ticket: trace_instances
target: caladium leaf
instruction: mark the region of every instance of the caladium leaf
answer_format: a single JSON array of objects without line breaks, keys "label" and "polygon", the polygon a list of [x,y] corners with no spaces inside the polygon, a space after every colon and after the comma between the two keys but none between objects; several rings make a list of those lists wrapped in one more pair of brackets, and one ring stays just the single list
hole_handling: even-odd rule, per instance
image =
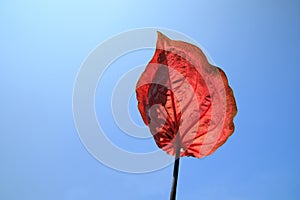
[{"label": "caladium leaf", "polygon": [[227,78],[225,74],[221,69],[210,64],[201,49],[194,45],[181,41],[172,40],[159,32],[158,33],[156,48],[154,55],[139,79],[136,87],[136,91],[138,103],[138,108],[145,124],[149,127],[157,145],[170,155],[175,155],[176,151],[180,150],[180,156],[193,156],[199,158],[212,154],[215,150],[223,144],[234,131],[233,119],[237,111],[235,100],[232,90],[228,84]]}]

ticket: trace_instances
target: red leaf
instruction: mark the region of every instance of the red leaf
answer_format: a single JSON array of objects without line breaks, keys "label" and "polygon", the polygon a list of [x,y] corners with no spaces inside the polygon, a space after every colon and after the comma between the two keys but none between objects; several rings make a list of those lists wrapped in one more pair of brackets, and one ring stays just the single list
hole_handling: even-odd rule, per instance
[{"label": "red leaf", "polygon": [[200,158],[211,154],[228,139],[234,130],[233,119],[237,111],[235,100],[225,74],[221,69],[210,64],[201,50],[197,47],[191,44],[181,41],[173,41],[158,31],[158,36],[155,54],[138,81],[136,88],[138,107],[144,122],[149,127],[157,145],[170,155],[176,155],[176,148],[180,148],[180,156],[192,156]]}]

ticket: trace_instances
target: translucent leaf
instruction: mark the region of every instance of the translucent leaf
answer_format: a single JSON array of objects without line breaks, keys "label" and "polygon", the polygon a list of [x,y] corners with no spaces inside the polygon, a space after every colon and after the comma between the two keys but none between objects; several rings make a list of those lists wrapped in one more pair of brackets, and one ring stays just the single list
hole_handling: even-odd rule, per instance
[{"label": "translucent leaf", "polygon": [[180,156],[192,156],[200,158],[211,154],[227,140],[234,130],[233,119],[237,111],[235,100],[232,90],[229,85],[225,74],[221,69],[210,64],[201,49],[191,44],[181,41],[172,40],[159,32],[156,46],[156,50],[153,57],[142,74],[137,84],[136,89],[138,104],[138,108],[145,124],[149,127],[157,145],[170,155],[175,155],[178,148],[180,149]]}]

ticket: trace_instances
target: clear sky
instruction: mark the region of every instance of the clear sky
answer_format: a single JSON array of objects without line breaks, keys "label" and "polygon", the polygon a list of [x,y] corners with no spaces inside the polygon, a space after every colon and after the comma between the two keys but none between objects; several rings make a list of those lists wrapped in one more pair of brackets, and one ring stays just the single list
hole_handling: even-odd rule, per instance
[{"label": "clear sky", "polygon": [[[72,200],[127,199],[163,200],[168,199],[171,185],[172,165],[154,172],[143,174],[133,174],[116,171],[100,163],[83,146],[77,133],[73,119],[72,106],[72,94],[76,76],[82,63],[94,48],[109,37],[130,29],[146,27],[161,27],[176,30],[189,36],[204,47],[215,63],[226,72],[237,101],[238,113],[235,119],[236,131],[230,139],[212,155],[203,159],[183,158],[181,163],[178,187],[178,199],[225,200],[295,200],[300,199],[300,186],[299,110],[300,94],[298,81],[300,72],[300,3],[295,0],[265,0],[241,1],[237,0],[185,1],[99,1],[15,1],[1,0],[0,5],[0,131],[0,199],[7,200]],[[109,102],[114,83],[118,80],[124,71],[150,60],[153,53],[149,50],[128,56],[113,64],[106,74],[106,87],[103,94],[96,93],[96,104],[97,116],[109,138],[116,144],[125,149],[137,152],[156,148],[152,140],[148,138],[147,149],[139,148],[146,140],[127,138],[115,123],[109,105],[102,110],[101,105]],[[133,96],[129,105],[129,113],[137,124],[141,124]]]}]

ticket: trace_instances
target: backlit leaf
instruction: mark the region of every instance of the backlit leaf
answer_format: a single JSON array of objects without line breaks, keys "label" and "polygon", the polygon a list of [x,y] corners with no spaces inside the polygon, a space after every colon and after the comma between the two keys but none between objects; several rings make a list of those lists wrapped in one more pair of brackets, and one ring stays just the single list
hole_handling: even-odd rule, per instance
[{"label": "backlit leaf", "polygon": [[138,104],[138,108],[145,124],[149,127],[157,145],[170,155],[175,155],[178,148],[180,149],[180,156],[192,156],[200,158],[211,154],[227,140],[234,130],[233,119],[237,111],[235,100],[232,90],[228,84],[227,78],[225,74],[221,69],[210,64],[202,51],[197,46],[181,41],[172,40],[159,32],[155,52],[153,57],[142,74],[137,84],[136,89]]}]

